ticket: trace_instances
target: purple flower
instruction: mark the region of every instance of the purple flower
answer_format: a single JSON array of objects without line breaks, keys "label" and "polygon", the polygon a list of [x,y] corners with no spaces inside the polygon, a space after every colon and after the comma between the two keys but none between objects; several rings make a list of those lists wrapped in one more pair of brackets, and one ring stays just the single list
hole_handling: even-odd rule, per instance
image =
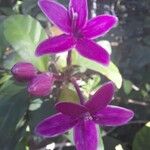
[{"label": "purple flower", "polygon": [[109,63],[110,57],[107,51],[99,45],[98,45],[91,39],[95,39],[97,37],[102,36],[108,32],[111,28],[115,26],[118,20],[117,17],[109,15],[101,15],[91,19],[92,20],[88,20],[88,15],[87,0],[70,0],[69,8],[68,11],[65,7],[58,3],[53,0],[39,0],[39,5],[44,14],[48,17],[48,19],[61,29],[61,30],[65,32],[64,34],[51,38],[47,39],[41,43],[39,45],[36,50],[36,55],[38,56],[50,53],[55,53],[67,51],[71,50],[71,48],[75,47],[80,54],[85,57],[92,60],[102,64],[104,65],[108,65]]},{"label": "purple flower", "polygon": [[98,141],[98,132],[96,126],[97,123],[101,126],[119,126],[128,123],[128,121],[132,119],[134,115],[134,113],[130,110],[120,107],[111,105],[107,105],[111,102],[114,92],[114,86],[112,82],[109,82],[105,84],[91,97],[89,101],[85,102],[84,105],[76,104],[68,102],[61,102],[56,104],[56,109],[60,112],[62,112],[47,118],[36,126],[35,132],[41,136],[50,137],[56,136],[64,133],[73,127],[74,131],[74,139],[77,150],[95,150],[97,149]]},{"label": "purple flower", "polygon": [[41,73],[43,74],[39,74],[30,81],[28,87],[28,91],[31,95],[36,96],[48,96],[50,93],[54,82],[54,78],[52,73]]},{"label": "purple flower", "polygon": [[19,81],[28,81],[30,80],[37,75],[37,70],[31,63],[25,62],[20,62],[16,64],[12,67],[11,71],[15,79]]}]

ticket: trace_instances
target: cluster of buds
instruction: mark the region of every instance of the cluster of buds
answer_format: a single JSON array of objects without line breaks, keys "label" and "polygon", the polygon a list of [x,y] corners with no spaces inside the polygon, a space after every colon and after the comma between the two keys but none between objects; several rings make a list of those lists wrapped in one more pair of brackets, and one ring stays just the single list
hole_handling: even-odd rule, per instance
[{"label": "cluster of buds", "polygon": [[12,67],[11,71],[15,79],[20,82],[27,82],[27,89],[28,91],[31,95],[40,97],[43,96],[48,96],[50,93],[51,92],[54,81],[55,80],[54,77],[53,73],[48,72],[44,72],[42,73],[38,71],[36,67],[32,64],[27,62],[19,62]]}]

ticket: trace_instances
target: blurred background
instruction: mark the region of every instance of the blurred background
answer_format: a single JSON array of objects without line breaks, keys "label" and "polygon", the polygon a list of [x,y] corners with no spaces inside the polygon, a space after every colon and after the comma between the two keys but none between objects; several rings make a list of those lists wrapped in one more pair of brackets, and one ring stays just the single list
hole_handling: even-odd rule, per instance
[{"label": "blurred background", "polygon": [[[135,116],[133,121],[127,125],[121,127],[109,128],[103,128],[101,134],[103,137],[99,150],[150,150],[150,81],[150,0],[88,0],[89,8],[89,18],[105,13],[115,15],[119,18],[119,25],[100,40],[106,40],[110,42],[112,49],[112,61],[119,69],[123,79],[123,83],[121,88],[115,97],[115,104],[129,108],[135,112]],[[66,136],[63,136],[51,139],[43,139],[34,135],[33,130],[38,121],[53,113],[53,100],[50,104],[48,101],[41,102],[40,99],[36,99],[32,105],[30,103],[30,112],[26,111],[29,105],[26,101],[26,93],[22,91],[21,95],[17,95],[17,91],[25,89],[13,83],[15,82],[9,78],[11,78],[9,71],[12,66],[20,59],[20,57],[15,49],[23,48],[29,46],[27,36],[23,33],[21,27],[16,25],[21,23],[25,29],[26,23],[24,19],[13,18],[13,16],[20,14],[25,16],[29,15],[36,19],[38,22],[35,26],[40,22],[43,28],[39,30],[43,30],[46,29],[47,34],[51,35],[51,25],[44,16],[37,5],[37,0],[0,0],[0,150],[53,150],[54,148],[58,150],[73,150],[75,149],[73,145],[70,141],[71,133]],[[68,0],[59,0],[59,2],[67,6],[68,6]],[[22,44],[22,41],[18,41],[18,36],[20,39],[21,35],[25,43]],[[17,42],[23,46],[19,48]],[[15,99],[15,102],[10,102],[10,100]],[[22,99],[24,96],[24,100],[20,101],[17,99]],[[31,124],[30,128],[28,128],[27,124]],[[26,18],[27,20],[32,18]],[[112,74],[113,77],[116,74]],[[36,108],[39,108],[37,112]]]}]

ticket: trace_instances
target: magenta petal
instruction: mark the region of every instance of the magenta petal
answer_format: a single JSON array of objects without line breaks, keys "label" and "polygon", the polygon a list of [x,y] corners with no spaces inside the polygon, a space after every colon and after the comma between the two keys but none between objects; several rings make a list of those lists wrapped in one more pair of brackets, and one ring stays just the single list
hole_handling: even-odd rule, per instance
[{"label": "magenta petal", "polygon": [[98,139],[98,135],[95,123],[93,121],[89,120],[84,120],[80,122],[74,127],[74,137],[75,145],[77,150],[95,150],[97,149]]},{"label": "magenta petal", "polygon": [[74,126],[77,122],[77,120],[73,119],[69,116],[64,115],[60,113],[59,112],[58,114],[51,116],[47,118],[41,122],[36,126],[35,133],[42,136],[47,137],[51,137],[59,135],[64,133]]},{"label": "magenta petal", "polygon": [[72,48],[75,42],[73,38],[73,37],[70,36],[65,34],[62,34],[62,35],[47,39],[38,45],[37,49],[36,50],[36,55],[39,56],[46,54],[53,53],[57,53],[66,51]]},{"label": "magenta petal", "polygon": [[111,106],[108,106],[101,111],[99,111],[95,116],[94,114],[93,120],[97,123],[101,125],[110,126],[117,126],[125,124],[133,118],[134,114],[134,112],[128,109],[116,106],[115,106],[109,105]]},{"label": "magenta petal", "polygon": [[92,96],[90,100],[85,103],[85,105],[89,110],[90,112],[94,114],[95,113],[106,107],[110,101],[111,101],[114,94],[114,84],[112,82],[108,82],[104,84],[103,84],[101,88]]},{"label": "magenta petal", "polygon": [[87,0],[79,0],[81,1],[77,0],[70,0],[69,9],[69,11],[72,17],[72,24],[73,22],[73,18],[74,20],[76,15],[77,16],[76,25],[77,29],[81,29],[86,23],[86,22],[88,19],[88,11]]},{"label": "magenta petal", "polygon": [[39,0],[39,6],[43,12],[51,22],[57,26],[62,30],[67,33],[70,33],[71,29],[71,23],[67,9],[62,5],[52,0]]},{"label": "magenta petal", "polygon": [[97,62],[104,65],[108,65],[110,61],[110,56],[106,50],[100,46],[98,45],[94,42],[88,39],[81,38],[83,39],[79,39],[77,42],[77,43],[76,47],[79,53],[83,56],[87,58]]},{"label": "magenta petal", "polygon": [[95,38],[99,36],[101,36],[105,34],[109,31],[116,25],[118,21],[117,17],[110,15],[102,15],[98,16],[94,18],[87,22],[87,24],[85,28],[83,29],[82,34],[87,38]]},{"label": "magenta petal", "polygon": [[58,111],[66,115],[69,115],[75,117],[80,117],[80,115],[86,112],[87,112],[86,106],[85,108],[83,105],[81,105],[77,104],[68,102],[59,102],[61,103],[57,103],[56,106],[55,106]]}]

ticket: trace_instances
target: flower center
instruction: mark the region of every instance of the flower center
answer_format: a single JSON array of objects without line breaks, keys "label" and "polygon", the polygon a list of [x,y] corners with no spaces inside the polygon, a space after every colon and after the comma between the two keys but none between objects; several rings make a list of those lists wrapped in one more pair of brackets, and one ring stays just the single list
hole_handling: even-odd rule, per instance
[{"label": "flower center", "polygon": [[70,14],[71,22],[72,20],[71,24],[73,36],[77,38],[82,38],[83,36],[80,31],[77,27],[78,13],[72,8],[74,7],[71,7]]},{"label": "flower center", "polygon": [[87,112],[82,115],[84,116],[82,116],[85,121],[92,120],[93,120],[93,118],[89,112]]}]

